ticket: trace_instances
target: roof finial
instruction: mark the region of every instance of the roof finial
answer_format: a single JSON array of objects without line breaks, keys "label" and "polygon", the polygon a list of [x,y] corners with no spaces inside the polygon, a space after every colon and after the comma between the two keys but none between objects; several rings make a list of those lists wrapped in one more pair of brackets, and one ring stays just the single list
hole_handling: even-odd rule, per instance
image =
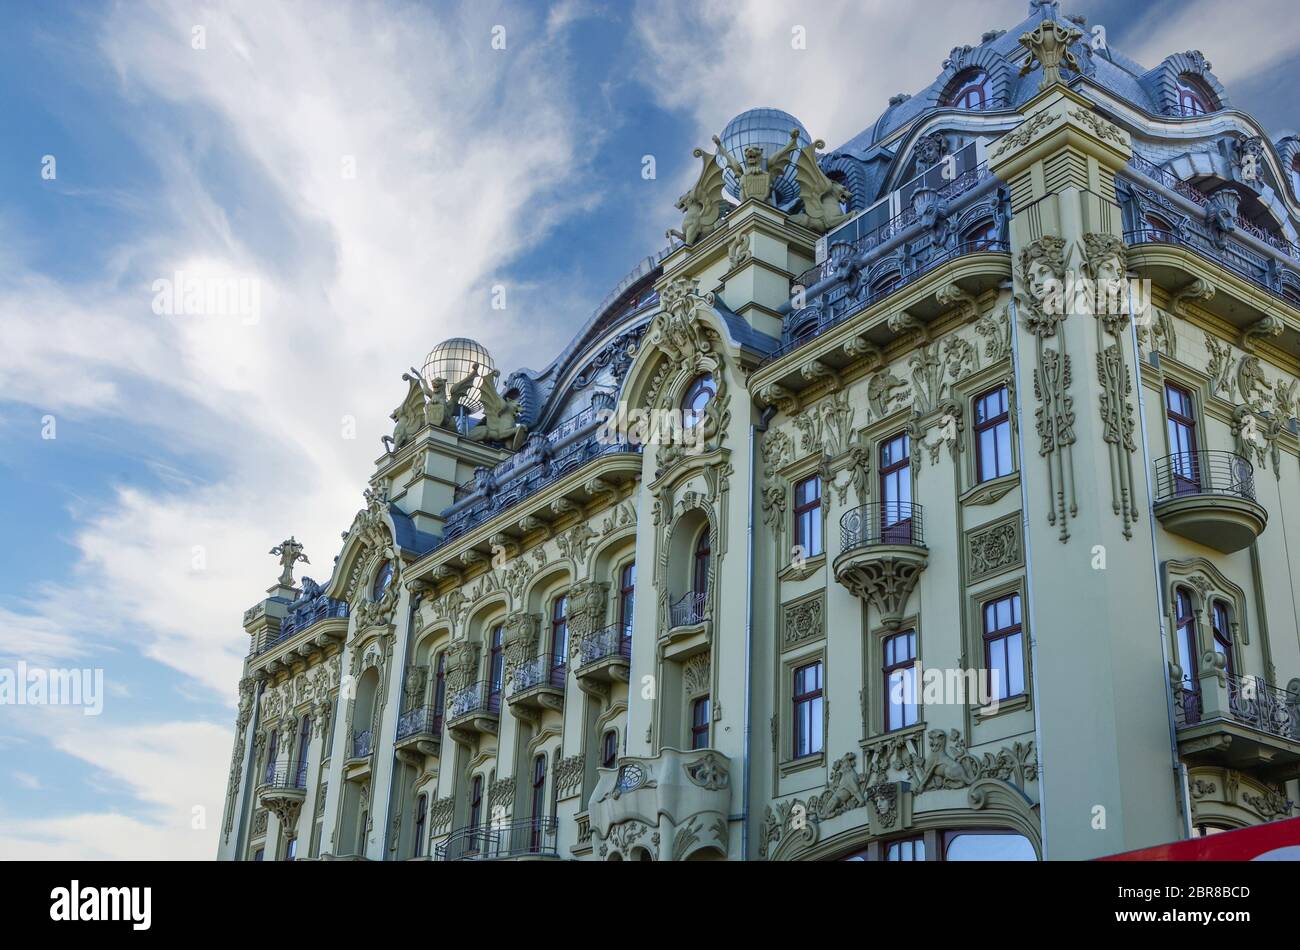
[{"label": "roof finial", "polygon": [[1018,42],[1029,51],[1030,55],[1020,72],[1021,76],[1027,75],[1038,65],[1042,65],[1043,77],[1039,89],[1043,90],[1062,81],[1061,66],[1065,66],[1076,72],[1081,72],[1080,64],[1069,48],[1082,37],[1082,32],[1076,28],[1064,26],[1055,20],[1044,20],[1031,32],[1022,33]]}]

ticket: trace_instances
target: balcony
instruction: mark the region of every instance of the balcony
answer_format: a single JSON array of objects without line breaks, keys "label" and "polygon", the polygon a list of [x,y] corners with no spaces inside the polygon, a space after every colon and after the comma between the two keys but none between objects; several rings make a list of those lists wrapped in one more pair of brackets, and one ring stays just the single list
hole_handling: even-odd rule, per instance
[{"label": "balcony", "polygon": [[691,591],[668,605],[664,629],[659,638],[665,659],[681,660],[708,649],[711,639],[711,623],[707,608],[707,591]]},{"label": "balcony", "polygon": [[454,740],[462,744],[472,744],[479,735],[496,735],[498,731],[501,695],[499,686],[485,680],[466,686],[452,692],[449,697],[446,713],[446,722],[449,733]]},{"label": "balcony", "polygon": [[494,860],[501,859],[538,859],[557,858],[558,823],[554,817],[491,824],[485,827],[463,828],[453,832],[446,841],[435,847],[433,860],[440,861]]},{"label": "balcony", "polygon": [[627,683],[630,678],[632,635],[631,625],[619,622],[589,633],[579,642],[576,675],[580,689],[595,695],[604,696],[613,682]]},{"label": "balcony", "polygon": [[600,769],[600,777],[592,794],[588,813],[594,852],[603,860],[673,860],[726,858],[730,849],[729,816],[733,813],[729,758],[712,749],[689,751],[665,748],[654,757],[621,756],[615,769]]},{"label": "balcony", "polygon": [[524,719],[534,719],[546,710],[561,711],[563,707],[567,675],[567,657],[548,654],[544,654],[521,661],[514,669],[511,684],[511,689],[507,697],[511,712]]},{"label": "balcony", "polygon": [[397,723],[395,747],[398,752],[409,752],[430,756],[439,756],[443,719],[442,710],[431,706],[418,706],[410,709],[400,716]]},{"label": "balcony", "polygon": [[1209,762],[1240,769],[1264,770],[1277,779],[1300,777],[1300,679],[1295,679],[1284,689],[1252,676],[1240,677],[1216,671],[1203,674],[1196,689],[1185,688],[1181,683],[1175,684],[1175,716],[1180,752],[1190,760]]},{"label": "balcony", "polygon": [[251,655],[255,660],[255,666],[263,668],[272,675],[282,669],[291,669],[296,662],[306,660],[332,644],[340,644],[346,636],[349,605],[345,601],[329,598],[322,594],[302,596],[289,607],[288,613],[277,629],[267,628],[256,635],[251,645]]},{"label": "balcony", "polygon": [[1267,523],[1267,511],[1255,501],[1254,470],[1249,460],[1225,450],[1174,454],[1155,463],[1154,514],[1167,530],[1224,553],[1232,553],[1249,547],[1263,531]]},{"label": "balcony", "polygon": [[869,503],[849,511],[841,518],[841,552],[834,561],[833,568],[837,580],[857,596],[873,604],[881,615],[881,622],[887,629],[897,629],[901,622],[909,596],[928,561],[928,550],[924,542],[922,506],[908,502]]},{"label": "balcony", "polygon": [[305,798],[307,781],[307,766],[303,764],[295,768],[284,768],[268,770],[264,781],[257,791],[260,804],[279,818],[282,823],[290,824],[295,820]]}]

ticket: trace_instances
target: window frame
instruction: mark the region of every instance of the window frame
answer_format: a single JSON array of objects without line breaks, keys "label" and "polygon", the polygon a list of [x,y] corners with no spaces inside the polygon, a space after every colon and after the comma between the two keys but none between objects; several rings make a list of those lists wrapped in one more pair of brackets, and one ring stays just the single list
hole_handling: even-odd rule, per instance
[{"label": "window frame", "polygon": [[[1029,687],[1025,667],[1024,601],[1017,589],[997,594],[982,600],[980,604],[980,627],[982,634],[984,670],[989,673],[993,670],[992,653],[995,644],[1006,643],[1003,647],[1005,668],[1010,670],[1012,663],[1009,642],[1014,637],[1019,637],[1017,664],[1020,670],[1021,689],[1016,692],[1010,692],[1010,680],[1001,685],[1007,692],[989,698],[998,703],[1018,699],[1026,695]],[[989,629],[988,616],[991,607],[994,611],[996,625],[996,606],[1005,601],[1012,601],[1015,605],[1011,612],[1012,620],[1009,626]]]},{"label": "window frame", "polygon": [[[682,415],[683,429],[690,430],[703,422],[708,407],[716,397],[718,384],[712,372],[697,374],[686,387],[679,405]],[[695,405],[699,396],[707,393],[707,399],[697,409]]]},{"label": "window frame", "polygon": [[700,531],[693,549],[691,592],[699,596],[707,596],[712,552],[711,548],[710,527],[706,524]]},{"label": "window frame", "polygon": [[[798,760],[823,754],[825,750],[825,670],[823,659],[820,655],[794,666],[791,676],[791,734],[793,759]],[[816,687],[799,693],[800,674],[816,667]],[[805,722],[808,728],[807,748],[801,748]],[[814,748],[814,732],[817,736]]]},{"label": "window frame", "polygon": [[504,685],[504,626],[503,622],[498,622],[489,627],[489,645],[487,675],[489,699],[494,696],[500,698]]},{"label": "window frame", "polygon": [[[918,630],[913,626],[902,625],[897,631],[887,632],[880,637],[880,666],[883,694],[881,733],[901,732],[918,725],[923,721],[921,717],[920,686],[916,674],[916,666],[920,651]],[[891,726],[892,693],[891,676],[896,673],[911,674],[913,722],[903,722],[897,726]],[[893,641],[910,636],[911,655],[905,660],[889,660],[889,647]]]},{"label": "window frame", "polygon": [[568,592],[562,592],[552,600],[550,647],[551,658],[550,671],[552,685],[562,685],[555,682],[557,677],[563,677],[567,664],[569,646],[568,615]]},{"label": "window frame", "polygon": [[[690,717],[688,727],[689,746],[692,751],[709,748],[712,714],[711,693],[704,693],[691,698],[689,705]],[[699,713],[703,709],[703,721],[701,724]],[[703,737],[703,745],[698,745],[696,741]]]},{"label": "window frame", "polygon": [[616,768],[618,755],[618,729],[610,728],[603,733],[601,743],[601,768]]},{"label": "window frame", "polygon": [[414,834],[413,857],[418,858],[423,856],[423,842],[427,825],[428,805],[428,792],[422,792],[417,796],[416,813],[413,832]]},{"label": "window frame", "polygon": [[[972,400],[973,436],[975,447],[975,484],[981,484],[1014,474],[1016,470],[1010,394],[1009,388],[1004,381],[973,396]],[[994,474],[986,474],[983,434],[993,431]],[[981,420],[980,415],[988,398],[1001,394],[1002,409],[999,414]],[[1001,454],[999,434],[1004,428],[1006,435],[1006,471],[1000,471]]]},{"label": "window frame", "polygon": [[618,576],[617,622],[624,638],[631,638],[635,606],[636,582],[636,562],[634,558],[620,566]]},{"label": "window frame", "polygon": [[[823,486],[820,474],[814,473],[796,481],[792,489],[793,506],[792,513],[794,542],[801,547],[807,559],[818,557],[825,553],[822,499],[823,499]],[[815,495],[810,501],[799,502],[801,488],[810,484],[815,488]],[[815,550],[813,543],[814,536],[816,541]]]}]

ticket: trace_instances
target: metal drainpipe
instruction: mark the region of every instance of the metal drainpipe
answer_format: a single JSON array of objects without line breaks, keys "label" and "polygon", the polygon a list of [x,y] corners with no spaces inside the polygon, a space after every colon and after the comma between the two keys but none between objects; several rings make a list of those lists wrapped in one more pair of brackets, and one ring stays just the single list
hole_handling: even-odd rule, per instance
[{"label": "metal drainpipe", "polygon": [[[1028,614],[1033,620],[1029,642],[1030,672],[1033,689],[1035,743],[1040,768],[1043,762],[1044,748],[1042,738],[1041,707],[1037,669],[1038,615],[1035,608],[1032,547],[1029,526],[1029,509],[1027,483],[1023,473],[1026,458],[1024,446],[1024,413],[1020,412],[1019,403],[1024,392],[1018,347],[1018,316],[1014,291],[1007,307],[1010,316],[1011,346],[1017,402],[1016,423],[1017,448],[1021,467],[1020,490],[1022,517],[1022,540],[1025,566],[1025,590]],[[1041,860],[1048,860],[1047,798],[1044,779],[1039,774],[1039,799]]]},{"label": "metal drainpipe", "polygon": [[751,682],[752,678],[753,572],[755,539],[754,534],[753,511],[756,462],[755,435],[757,431],[766,432],[770,420],[777,410],[770,405],[763,412],[758,425],[751,424],[749,434],[749,469],[747,507],[747,547],[745,650],[745,725],[743,743],[742,819],[741,861],[748,861],[748,841],[749,831],[752,716],[752,703]]},{"label": "metal drainpipe", "polygon": [[[1161,578],[1154,513],[1154,496],[1151,475],[1151,459],[1145,413],[1145,403],[1140,365],[1141,359],[1136,332],[1136,319],[1130,319],[1130,337],[1135,358],[1134,379],[1138,395],[1138,412],[1142,445],[1142,456],[1144,475],[1149,503],[1147,514],[1151,544],[1152,571],[1157,596],[1158,626],[1163,664],[1161,672],[1165,692],[1172,765],[1176,781],[1185,837],[1190,839],[1192,831],[1187,773],[1178,754],[1176,726],[1173,710],[1174,696],[1169,674],[1170,647],[1166,625],[1167,606]],[[1128,312],[1134,314],[1131,281],[1128,288]]]}]

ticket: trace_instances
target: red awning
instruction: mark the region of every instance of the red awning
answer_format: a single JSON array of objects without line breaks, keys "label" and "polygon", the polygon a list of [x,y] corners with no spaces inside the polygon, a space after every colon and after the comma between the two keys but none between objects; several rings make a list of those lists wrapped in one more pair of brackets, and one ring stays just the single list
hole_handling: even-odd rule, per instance
[{"label": "red awning", "polygon": [[1300,818],[1292,818],[1242,829],[1234,830],[1109,856],[1098,859],[1105,861],[1209,861],[1300,860]]}]

